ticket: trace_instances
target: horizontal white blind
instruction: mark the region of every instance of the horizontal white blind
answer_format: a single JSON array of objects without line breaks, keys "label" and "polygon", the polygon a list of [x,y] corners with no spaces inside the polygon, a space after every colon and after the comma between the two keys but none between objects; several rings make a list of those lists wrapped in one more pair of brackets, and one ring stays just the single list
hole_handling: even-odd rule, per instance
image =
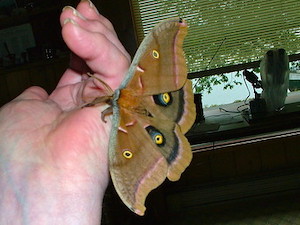
[{"label": "horizontal white blind", "polygon": [[[300,53],[300,0],[192,0],[131,0],[137,35],[140,42],[146,33],[156,24],[163,19],[178,16],[187,20],[189,27],[189,32],[184,44],[184,48],[189,68],[189,72],[195,72],[256,61],[261,59],[265,52],[272,48],[284,48],[289,55]],[[215,54],[215,58],[209,63]]]}]

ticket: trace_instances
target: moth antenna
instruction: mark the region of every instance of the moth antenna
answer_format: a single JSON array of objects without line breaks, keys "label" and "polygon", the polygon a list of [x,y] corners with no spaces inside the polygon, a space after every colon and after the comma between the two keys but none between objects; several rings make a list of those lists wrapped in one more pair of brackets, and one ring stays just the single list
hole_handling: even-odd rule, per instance
[{"label": "moth antenna", "polygon": [[110,94],[108,95],[112,95],[113,93],[113,91],[109,85],[104,82],[104,81],[97,77],[95,75],[88,72],[87,75],[92,78],[96,79],[98,81],[102,84],[103,84],[104,87],[107,92],[108,93]]}]

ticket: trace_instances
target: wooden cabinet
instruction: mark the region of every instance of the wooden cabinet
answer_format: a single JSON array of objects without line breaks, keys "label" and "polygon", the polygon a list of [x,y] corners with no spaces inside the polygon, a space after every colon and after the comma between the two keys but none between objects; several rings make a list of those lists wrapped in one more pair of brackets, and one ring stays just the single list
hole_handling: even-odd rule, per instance
[{"label": "wooden cabinet", "polygon": [[4,69],[0,70],[0,107],[17,96],[21,93],[27,88],[31,86],[39,86],[45,89],[49,93],[54,90],[59,80],[63,73],[66,69],[68,65],[69,59],[68,57],[58,58],[59,59],[41,61],[39,62],[27,64],[22,66],[10,69]]},{"label": "wooden cabinet", "polygon": [[[190,165],[182,175],[180,180],[176,182],[165,181],[161,186],[151,192],[147,198],[146,203],[147,210],[144,217],[137,217],[123,204],[115,192],[113,186],[109,186],[104,204],[102,224],[145,225],[155,224],[190,225],[216,225],[251,224],[264,225],[268,221],[273,221],[268,224],[300,224],[300,204],[299,200],[300,194],[300,128],[266,134],[263,138],[259,135],[251,141],[245,138],[238,144],[228,144],[216,149],[207,147],[203,145],[193,145],[193,159]],[[284,222],[282,218],[293,222]]]}]

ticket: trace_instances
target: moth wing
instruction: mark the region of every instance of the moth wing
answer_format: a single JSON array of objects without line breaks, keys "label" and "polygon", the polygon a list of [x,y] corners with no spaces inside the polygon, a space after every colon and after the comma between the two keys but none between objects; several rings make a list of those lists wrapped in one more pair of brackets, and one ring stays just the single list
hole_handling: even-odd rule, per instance
[{"label": "moth wing", "polygon": [[[123,109],[119,109],[120,117],[119,126],[112,135],[109,154],[110,168],[110,173],[115,187],[122,200],[131,210],[140,215],[144,214],[145,208],[144,203],[149,192],[161,184],[167,176],[171,180],[178,180],[181,174],[191,161],[192,155],[188,141],[181,132],[179,127],[175,123],[168,121],[159,121],[143,116],[134,114]],[[164,137],[165,143],[159,147],[155,142],[153,136],[146,130],[149,126],[158,130]],[[168,123],[167,126],[171,128],[163,128],[162,123]]]},{"label": "moth wing", "polygon": [[149,95],[177,90],[183,86],[187,78],[187,72],[186,63],[182,47],[184,38],[187,33],[187,24],[179,18],[171,18],[163,21],[153,28],[144,39],[136,53],[125,79],[121,84],[120,89],[124,88],[133,90],[139,94]]},{"label": "moth wing", "polygon": [[182,133],[185,134],[192,126],[194,122],[196,117],[196,113],[194,99],[194,95],[192,91],[192,82],[189,80],[187,80],[183,87],[179,90],[167,93],[169,96],[169,102],[165,104],[160,104],[161,98],[159,98],[159,95],[149,96],[143,96],[144,101],[144,105],[147,110],[152,116],[156,118],[167,119],[172,121],[178,124]]},{"label": "moth wing", "polygon": [[[191,82],[187,80],[187,69],[182,46],[184,38],[187,32],[187,24],[179,18],[173,18],[162,22],[151,31],[143,41],[136,54],[125,78],[115,96],[113,110],[113,125],[110,138],[109,153],[110,173],[115,187],[121,199],[131,210],[140,215],[144,214],[145,209],[144,202],[149,192],[161,184],[167,178],[173,181],[178,180],[185,169],[190,163],[192,156],[191,148],[184,134],[193,125],[195,114]],[[174,101],[166,107],[161,107],[155,100],[155,96],[163,93],[170,93]],[[130,104],[138,99],[142,99],[143,103],[136,108]],[[137,112],[144,109],[150,114]],[[127,97],[125,93],[130,93]]]}]

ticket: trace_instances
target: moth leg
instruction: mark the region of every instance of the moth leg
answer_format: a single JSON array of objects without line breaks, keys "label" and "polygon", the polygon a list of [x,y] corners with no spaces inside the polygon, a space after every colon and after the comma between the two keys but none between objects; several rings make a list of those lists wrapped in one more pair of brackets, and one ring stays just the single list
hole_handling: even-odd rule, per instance
[{"label": "moth leg", "polygon": [[95,98],[92,102],[86,104],[81,108],[86,107],[88,107],[95,106],[95,105],[104,103],[107,104],[112,105],[111,98],[112,100],[112,96],[103,96]]},{"label": "moth leg", "polygon": [[106,122],[105,117],[112,114],[113,112],[113,107],[111,106],[109,107],[103,111],[102,110],[101,117],[102,121],[106,123],[107,121]]},{"label": "moth leg", "polygon": [[112,102],[112,96],[101,96],[96,98],[90,103],[84,104],[86,105],[82,106],[82,108],[85,107],[90,107],[94,106],[98,104],[102,104],[103,103],[111,105],[106,109],[103,112],[102,110],[101,117],[102,121],[106,123],[107,121],[105,120],[105,116],[107,116],[113,113]]}]

